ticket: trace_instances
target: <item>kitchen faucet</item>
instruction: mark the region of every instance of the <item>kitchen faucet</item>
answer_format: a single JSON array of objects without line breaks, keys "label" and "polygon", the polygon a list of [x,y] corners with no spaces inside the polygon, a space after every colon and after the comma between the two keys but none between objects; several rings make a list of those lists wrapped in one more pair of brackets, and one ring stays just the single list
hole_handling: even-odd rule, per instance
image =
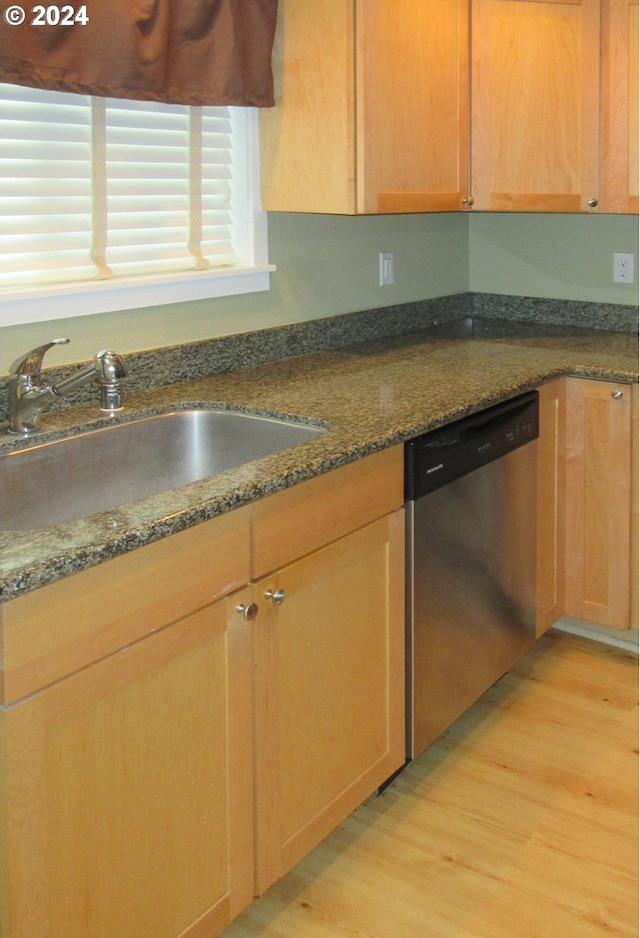
[{"label": "kitchen faucet", "polygon": [[112,350],[100,350],[91,362],[75,373],[55,384],[44,383],[41,378],[41,367],[46,352],[55,345],[69,343],[69,338],[57,338],[32,350],[14,362],[8,382],[9,396],[9,432],[27,437],[39,430],[41,413],[52,404],[91,380],[95,380],[101,389],[101,410],[112,413],[122,409],[122,394],[120,383],[127,373],[122,358]]}]

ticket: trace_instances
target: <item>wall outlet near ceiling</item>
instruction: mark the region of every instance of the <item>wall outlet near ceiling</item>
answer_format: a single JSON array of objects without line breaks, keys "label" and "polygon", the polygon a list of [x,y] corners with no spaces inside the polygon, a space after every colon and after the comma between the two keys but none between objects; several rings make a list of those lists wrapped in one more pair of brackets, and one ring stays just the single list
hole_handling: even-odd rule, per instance
[{"label": "wall outlet near ceiling", "polygon": [[394,284],[394,253],[390,251],[388,252],[379,252],[379,285],[382,286]]},{"label": "wall outlet near ceiling", "polygon": [[618,283],[623,283],[634,284],[634,255],[629,253],[613,253],[613,282]]}]

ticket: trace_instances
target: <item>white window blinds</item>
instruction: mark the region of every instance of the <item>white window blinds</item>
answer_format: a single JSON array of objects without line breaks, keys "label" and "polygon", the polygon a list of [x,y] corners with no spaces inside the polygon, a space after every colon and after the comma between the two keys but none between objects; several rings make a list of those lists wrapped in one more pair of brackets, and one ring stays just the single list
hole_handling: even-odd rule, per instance
[{"label": "white window blinds", "polygon": [[0,86],[0,288],[6,292],[46,286],[107,281],[208,270],[251,267],[256,263],[252,227],[254,211],[246,128],[246,109],[171,105],[52,92],[5,84]]},{"label": "white window blinds", "polygon": [[14,86],[2,86],[0,109],[0,282],[3,286],[74,281],[91,277],[94,269],[89,256],[91,246],[91,117],[88,99],[65,94],[47,95]]}]

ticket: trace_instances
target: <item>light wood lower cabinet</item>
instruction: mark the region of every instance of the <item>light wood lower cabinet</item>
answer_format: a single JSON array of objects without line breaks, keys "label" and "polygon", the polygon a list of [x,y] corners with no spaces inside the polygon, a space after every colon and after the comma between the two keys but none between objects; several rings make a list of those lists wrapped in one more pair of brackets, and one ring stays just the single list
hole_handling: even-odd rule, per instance
[{"label": "light wood lower cabinet", "polygon": [[637,510],[638,494],[637,425],[638,386],[570,377],[550,382],[540,388],[540,436],[538,442],[538,589],[537,631],[539,635],[564,615],[616,629],[637,628]]},{"label": "light wood lower cabinet", "polygon": [[[248,588],[211,602],[236,579],[248,579],[248,514],[240,511],[169,539],[37,591],[2,607],[3,705],[0,709],[0,932],[4,938],[178,938],[203,938],[223,929],[253,898],[252,625],[236,612],[236,605],[250,601]],[[111,641],[111,654],[105,654],[105,641]]]},{"label": "light wood lower cabinet", "polygon": [[640,468],[639,464],[640,450],[640,397],[638,384],[634,384],[632,388],[631,441],[631,510],[630,593],[631,597],[630,608],[630,628],[636,630],[640,627],[639,614],[640,586],[639,582],[640,564],[640,550],[639,499]]},{"label": "light wood lower cabinet", "polygon": [[8,862],[3,935],[12,938],[125,938],[215,935],[253,899],[252,828],[252,771],[246,754],[252,726],[250,626],[233,610],[239,597],[233,596],[198,612],[154,636],[69,677],[5,712],[3,722],[3,793]]},{"label": "light wood lower cabinet", "polygon": [[631,436],[631,414],[632,390],[630,385],[571,378],[567,381],[566,537],[566,614],[623,630],[629,628],[630,600]]},{"label": "light wood lower cabinet", "polygon": [[564,614],[565,596],[565,457],[566,435],[566,379],[562,377],[539,388],[539,437],[537,443],[537,598],[536,632],[539,636]]},{"label": "light wood lower cabinet", "polygon": [[404,762],[404,625],[402,611],[404,590],[403,513],[401,509],[264,578],[256,584],[256,600],[269,610],[256,621],[256,757],[257,799],[256,856],[258,893],[262,893],[285,873]]},{"label": "light wood lower cabinet", "polygon": [[[288,868],[402,764],[404,757],[402,447],[395,447],[61,581],[0,606],[0,935],[12,938],[210,938],[224,928],[262,889]],[[286,589],[286,603],[274,605],[263,595],[270,589]],[[258,881],[255,876],[254,843],[258,852]]]},{"label": "light wood lower cabinet", "polygon": [[9,704],[45,687],[117,650],[146,637],[247,583],[250,576],[248,509],[243,508],[51,584],[0,606],[0,704]]},{"label": "light wood lower cabinet", "polygon": [[632,455],[632,385],[569,377],[567,384],[565,531],[566,594],[564,611],[568,615],[613,628],[628,629],[630,624],[631,582],[631,532],[633,460]]}]

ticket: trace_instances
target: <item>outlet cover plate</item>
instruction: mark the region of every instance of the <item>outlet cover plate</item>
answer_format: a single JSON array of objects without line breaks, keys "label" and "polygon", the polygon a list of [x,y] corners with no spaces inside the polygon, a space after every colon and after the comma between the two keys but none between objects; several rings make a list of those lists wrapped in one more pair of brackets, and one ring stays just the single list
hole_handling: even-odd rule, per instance
[{"label": "outlet cover plate", "polygon": [[613,282],[618,283],[634,284],[634,255],[629,253],[619,253],[615,252],[613,256]]},{"label": "outlet cover plate", "polygon": [[391,251],[387,252],[379,252],[379,285],[382,286],[394,284],[394,253]]}]

